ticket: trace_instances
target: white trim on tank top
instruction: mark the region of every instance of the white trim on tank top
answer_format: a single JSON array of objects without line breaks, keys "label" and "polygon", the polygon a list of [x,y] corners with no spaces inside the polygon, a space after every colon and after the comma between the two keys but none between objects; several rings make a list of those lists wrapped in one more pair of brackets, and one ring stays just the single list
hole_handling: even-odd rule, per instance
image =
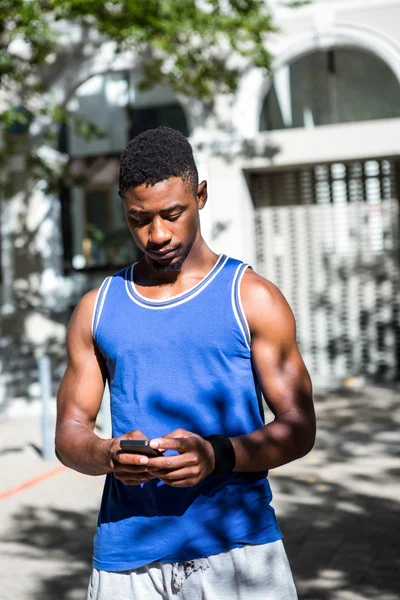
[{"label": "white trim on tank top", "polygon": [[[229,258],[223,254],[220,254],[215,264],[206,276],[201,281],[191,288],[172,297],[161,300],[151,299],[144,296],[138,292],[133,280],[134,272],[134,267],[136,263],[127,269],[126,273],[131,272],[129,279],[125,277],[125,285],[127,293],[131,300],[142,307],[153,310],[168,309],[182,304],[190,300],[195,297],[207,287],[224,267]],[[146,302],[140,302],[141,297]],[[132,287],[134,294],[132,294],[130,287]],[[179,300],[182,296],[186,296],[183,299]]]},{"label": "white trim on tank top", "polygon": [[[102,283],[97,293],[93,311],[91,330],[92,332],[92,337],[94,338],[100,319],[104,304],[106,295],[109,287],[111,283],[112,277],[108,276]],[[101,302],[98,315],[97,314],[96,324],[95,321],[97,307],[100,298],[101,296]],[[104,287],[105,288],[102,297],[101,295]]]},{"label": "white trim on tank top", "polygon": [[[231,295],[232,307],[234,315],[245,342],[247,348],[251,350],[248,340],[252,339],[251,338],[250,331],[247,319],[243,309],[240,293],[240,288],[242,279],[244,274],[248,268],[251,268],[251,266],[247,264],[241,263],[237,268],[233,279]],[[235,296],[236,288],[238,289],[238,305],[237,305]],[[247,332],[247,337],[242,323],[243,322],[246,328]],[[241,320],[239,315],[239,310],[243,319]],[[238,280],[238,277],[242,268],[242,271]]]}]

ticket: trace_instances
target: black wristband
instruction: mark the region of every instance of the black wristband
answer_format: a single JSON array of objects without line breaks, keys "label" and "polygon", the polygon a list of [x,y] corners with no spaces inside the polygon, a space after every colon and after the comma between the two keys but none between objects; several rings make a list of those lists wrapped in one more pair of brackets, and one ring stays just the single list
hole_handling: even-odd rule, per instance
[{"label": "black wristband", "polygon": [[215,466],[214,471],[210,474],[213,476],[225,476],[231,474],[235,466],[236,458],[234,448],[232,442],[228,437],[218,434],[213,434],[203,438],[212,444],[215,456]]}]

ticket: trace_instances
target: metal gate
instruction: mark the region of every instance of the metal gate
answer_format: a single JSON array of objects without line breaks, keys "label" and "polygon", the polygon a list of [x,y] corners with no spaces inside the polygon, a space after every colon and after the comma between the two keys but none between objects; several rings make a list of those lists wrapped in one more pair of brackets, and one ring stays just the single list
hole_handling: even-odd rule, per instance
[{"label": "metal gate", "polygon": [[369,380],[393,382],[400,379],[400,257],[399,230],[399,187],[400,159],[372,159],[367,161],[316,165],[289,171],[250,173],[250,186],[256,209],[257,271],[275,283],[286,296],[296,316],[298,340],[303,357],[314,379],[321,382],[330,382],[352,377],[364,377]]}]

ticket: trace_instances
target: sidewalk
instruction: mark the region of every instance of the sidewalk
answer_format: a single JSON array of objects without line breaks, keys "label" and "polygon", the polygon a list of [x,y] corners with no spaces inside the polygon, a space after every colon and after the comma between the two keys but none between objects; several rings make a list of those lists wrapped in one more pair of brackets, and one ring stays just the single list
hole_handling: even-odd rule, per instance
[{"label": "sidewalk", "polygon": [[318,426],[317,444],[311,454],[301,460],[280,468],[269,475],[274,495],[274,503],[285,538],[285,544],[294,573],[301,600],[399,600],[400,596],[400,488],[399,484],[400,466],[400,390],[395,391],[382,388],[368,388],[362,392],[344,391],[327,395],[315,395]]},{"label": "sidewalk", "polygon": [[[315,396],[319,429],[316,447],[307,457],[271,472],[270,477],[276,509],[301,600],[400,600],[400,555],[399,551],[400,505],[399,491],[400,457],[400,392],[383,388],[368,388],[362,391],[347,390]],[[5,600],[84,600],[90,568],[91,553],[103,478],[88,477],[60,467],[57,461],[44,463],[35,448],[40,446],[40,418],[21,418],[0,421],[0,599]],[[19,488],[21,483],[27,483],[27,487]]]}]

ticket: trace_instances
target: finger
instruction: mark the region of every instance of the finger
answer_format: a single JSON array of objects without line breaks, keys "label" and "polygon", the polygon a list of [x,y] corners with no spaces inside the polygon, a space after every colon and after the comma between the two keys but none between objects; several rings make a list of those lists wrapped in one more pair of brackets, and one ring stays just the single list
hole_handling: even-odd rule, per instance
[{"label": "finger", "polygon": [[183,468],[185,469],[180,469],[173,471],[157,472],[157,477],[163,481],[168,482],[177,481],[191,478],[196,477],[197,474],[192,471],[194,470],[187,468]]},{"label": "finger", "polygon": [[137,477],[146,476],[150,473],[146,470],[134,469],[116,468],[118,469],[114,469],[114,474],[118,477]]},{"label": "finger", "polygon": [[144,473],[148,472],[148,470],[147,465],[134,465],[127,463],[122,464],[122,463],[115,462],[114,465],[114,472],[125,472],[133,474],[138,473]]},{"label": "finger", "polygon": [[154,458],[150,459],[146,467],[149,472],[166,471],[170,471],[182,468],[193,464],[193,458],[191,457],[188,458],[186,455],[177,455],[173,456],[166,456]]},{"label": "finger", "polygon": [[129,432],[128,432],[119,438],[120,440],[123,439],[129,439],[144,440],[148,440],[149,438],[143,434],[140,430],[133,430]]},{"label": "finger", "polygon": [[192,435],[192,433],[188,431],[181,428],[179,428],[169,433],[162,437],[165,438],[171,439],[176,438],[183,438],[188,437]]},{"label": "finger", "polygon": [[134,473],[129,471],[123,471],[121,472],[115,472],[114,474],[116,478],[122,480],[122,481],[133,480],[144,481],[155,478],[153,477],[155,476],[147,472],[138,473]]},{"label": "finger", "polygon": [[115,460],[119,463],[124,465],[141,466],[148,464],[149,460],[148,457],[139,454],[123,452],[119,452],[115,458]]},{"label": "finger", "polygon": [[168,449],[177,451],[181,453],[186,451],[192,448],[192,443],[188,441],[190,440],[190,436],[186,437],[172,438],[167,437],[151,439],[150,444],[151,448],[159,449],[163,451]]}]

